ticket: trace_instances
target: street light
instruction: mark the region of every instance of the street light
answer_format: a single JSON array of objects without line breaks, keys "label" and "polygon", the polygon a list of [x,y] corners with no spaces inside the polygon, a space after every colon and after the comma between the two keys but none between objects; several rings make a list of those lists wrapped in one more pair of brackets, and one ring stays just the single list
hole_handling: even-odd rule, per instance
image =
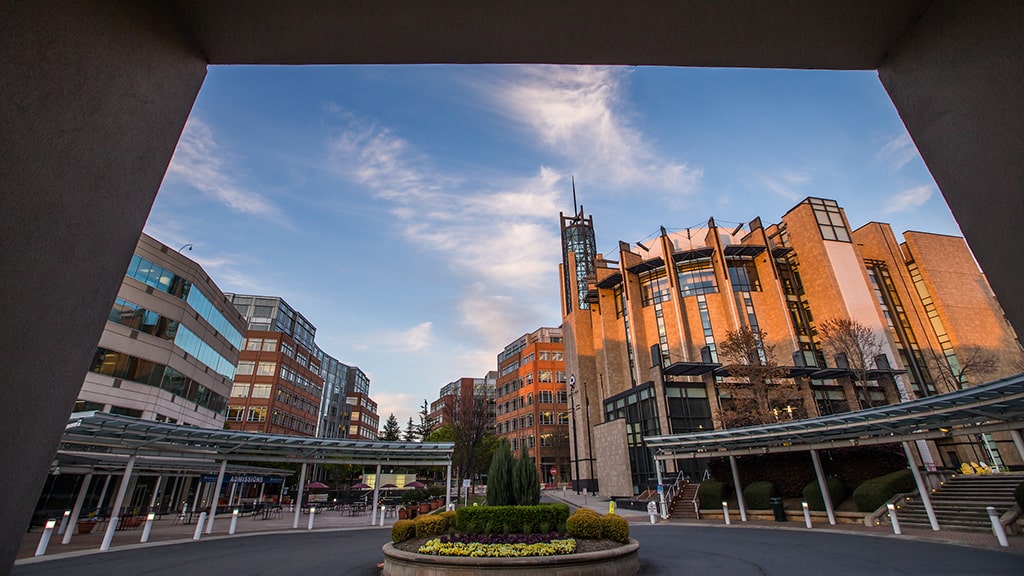
[{"label": "street light", "polygon": [[186,243],[180,248],[179,248],[178,252],[180,253],[187,248],[190,252],[192,250],[194,245],[191,243]]}]

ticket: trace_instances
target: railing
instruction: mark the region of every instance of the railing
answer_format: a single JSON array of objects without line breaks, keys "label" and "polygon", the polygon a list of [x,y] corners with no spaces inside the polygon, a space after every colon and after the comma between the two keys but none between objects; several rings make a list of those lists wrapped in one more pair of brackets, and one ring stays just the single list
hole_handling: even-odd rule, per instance
[{"label": "railing", "polygon": [[666,502],[670,503],[674,502],[676,496],[679,492],[681,486],[686,484],[685,476],[683,472],[679,472],[676,478],[668,489],[661,496],[661,515],[663,519],[667,519],[669,516],[669,506]]},{"label": "railing", "polygon": [[695,513],[696,519],[700,519],[699,502],[698,494],[699,490],[699,483],[697,484],[698,490],[694,490],[694,495],[692,501]]}]

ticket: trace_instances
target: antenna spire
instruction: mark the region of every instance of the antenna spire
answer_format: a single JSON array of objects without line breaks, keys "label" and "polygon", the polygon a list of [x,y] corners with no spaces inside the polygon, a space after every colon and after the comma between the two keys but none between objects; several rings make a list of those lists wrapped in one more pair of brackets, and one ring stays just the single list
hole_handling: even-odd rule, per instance
[{"label": "antenna spire", "polygon": [[575,188],[574,175],[571,176],[572,188],[573,197],[574,211],[577,216],[581,215],[580,214],[580,210],[577,201],[576,191]]}]

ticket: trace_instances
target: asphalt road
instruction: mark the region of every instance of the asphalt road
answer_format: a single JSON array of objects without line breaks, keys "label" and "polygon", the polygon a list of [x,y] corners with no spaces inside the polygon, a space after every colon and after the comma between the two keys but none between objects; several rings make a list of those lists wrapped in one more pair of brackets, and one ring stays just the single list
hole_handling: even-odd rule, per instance
[{"label": "asphalt road", "polygon": [[[1024,555],[911,540],[818,532],[697,526],[656,526],[632,525],[632,535],[640,541],[641,574],[645,576],[666,575],[767,575],[776,576],[912,575],[931,576],[954,575],[1019,576],[1024,573]],[[354,530],[333,532],[307,532],[214,539],[197,542],[101,553],[14,566],[12,576],[105,576],[127,574],[135,576],[278,575],[379,575],[377,564],[384,560],[380,550],[391,534],[385,530]]]}]

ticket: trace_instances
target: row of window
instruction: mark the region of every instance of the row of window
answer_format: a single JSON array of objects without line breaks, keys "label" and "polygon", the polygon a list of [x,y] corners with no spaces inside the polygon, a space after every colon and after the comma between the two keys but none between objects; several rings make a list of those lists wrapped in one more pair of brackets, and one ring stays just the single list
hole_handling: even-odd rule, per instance
[{"label": "row of window", "polygon": [[225,414],[228,400],[170,367],[115,351],[98,347],[89,370],[95,373],[140,383],[165,390],[177,396],[193,402],[216,413]]},{"label": "row of window", "polygon": [[[714,269],[710,258],[680,262],[675,266],[681,296],[685,297],[718,293]],[[749,256],[730,256],[726,258],[727,271],[733,290],[737,292],[750,292],[761,291],[761,286],[754,258]],[[641,272],[638,277],[640,284],[641,302],[643,306],[654,305],[671,300],[671,292],[665,267],[654,270]],[[616,301],[617,317],[622,317],[622,301]]]},{"label": "row of window", "polygon": [[[521,429],[530,428],[534,426],[535,421],[533,413],[529,413],[524,416],[516,418],[512,418],[496,424],[497,432],[502,433],[507,433]],[[539,413],[539,421],[540,425],[568,425],[569,421],[567,412],[559,412],[547,411]]]},{"label": "row of window", "polygon": [[205,319],[218,332],[222,335],[237,349],[241,349],[243,337],[241,333],[220,313],[209,299],[197,288],[190,282],[172,272],[136,254],[132,258],[126,275],[147,285],[182,299]]}]

